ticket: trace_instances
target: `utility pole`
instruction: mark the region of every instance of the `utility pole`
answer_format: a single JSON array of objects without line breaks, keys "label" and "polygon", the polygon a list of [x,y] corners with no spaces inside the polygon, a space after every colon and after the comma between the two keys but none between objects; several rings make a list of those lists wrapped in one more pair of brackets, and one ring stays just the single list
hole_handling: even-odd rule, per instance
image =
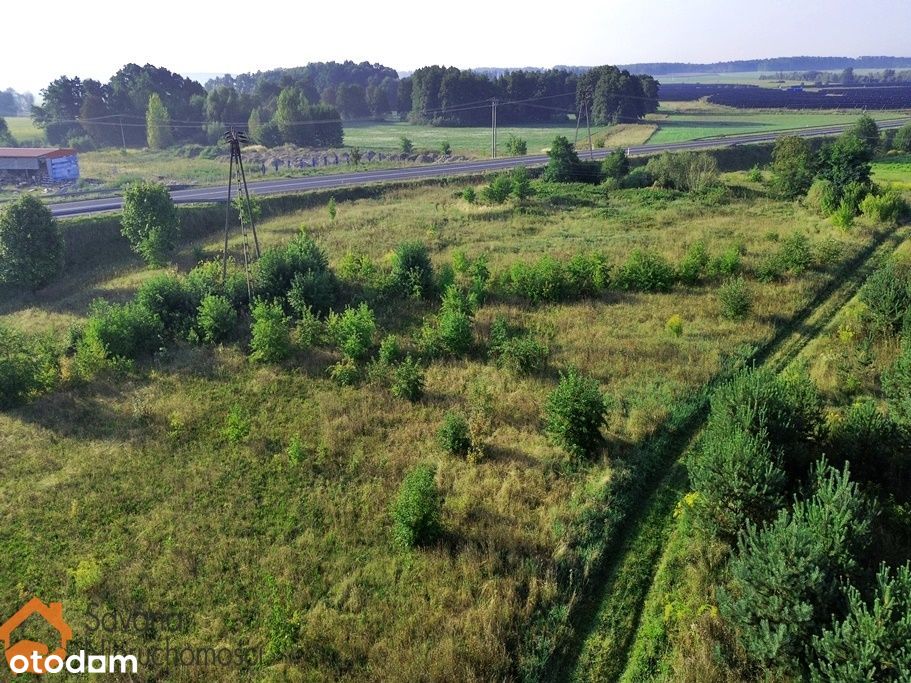
[{"label": "utility pole", "polygon": [[588,136],[590,152],[590,160],[593,160],[593,150],[591,130],[590,124],[588,103],[586,102],[585,110],[587,127],[588,129]]},{"label": "utility pole", "polygon": [[122,137],[122,147],[125,151],[126,147],[125,142],[125,138],[123,122],[123,117],[121,114],[119,117],[121,137]]},{"label": "utility pole", "polygon": [[582,110],[581,105],[577,108],[576,121],[576,125],[574,141],[574,148],[578,141],[579,127],[581,119]]},{"label": "utility pole", "polygon": [[496,159],[497,153],[497,105],[498,103],[496,98],[492,98],[491,103],[491,113],[492,117],[491,122],[491,130],[492,136],[491,145],[492,143],[491,152],[492,158]]},{"label": "utility pole", "polygon": [[[252,234],[255,257],[260,258],[260,251],[251,202],[241,156],[241,144],[249,142],[246,133],[231,128],[222,137],[230,144],[231,154],[229,165],[224,243],[222,266],[223,282],[226,281],[230,216],[233,207],[231,201],[232,185],[236,178],[238,186],[238,195],[243,206],[239,212],[241,229],[245,272],[249,298],[253,300],[253,288],[250,264],[253,259],[249,253],[247,223],[249,221]],[[244,194],[239,194],[242,189]]]}]

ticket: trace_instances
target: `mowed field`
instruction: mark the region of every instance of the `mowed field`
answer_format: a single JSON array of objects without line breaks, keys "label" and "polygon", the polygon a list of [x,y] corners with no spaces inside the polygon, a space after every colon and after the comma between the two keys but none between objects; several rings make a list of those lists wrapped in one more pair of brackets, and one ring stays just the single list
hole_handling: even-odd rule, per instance
[{"label": "mowed field", "polygon": [[[657,132],[648,139],[649,144],[682,142],[701,138],[761,132],[785,131],[800,128],[834,125],[851,124],[861,115],[857,111],[836,112],[799,112],[739,111],[709,106],[703,111],[684,111],[694,103],[682,102],[661,110],[650,118],[658,127]],[[908,112],[869,112],[874,119],[881,120],[908,117]]]},{"label": "mowed field", "polygon": [[[101,633],[87,634],[84,611],[93,601],[106,609],[178,612],[186,618],[148,634],[118,633],[127,649],[164,641],[190,646],[262,647],[270,656],[253,667],[150,669],[143,680],[230,681],[504,680],[539,670],[544,651],[567,636],[567,612],[583,577],[596,570],[612,523],[626,513],[620,492],[638,472],[643,451],[675,409],[750,347],[769,340],[875,236],[876,228],[863,222],[845,233],[796,204],[769,200],[760,186],[733,175],[730,200],[648,189],[606,193],[598,186],[534,184],[539,194],[522,205],[478,206],[459,198],[464,184],[391,189],[372,199],[339,202],[334,220],[323,206],[267,220],[259,228],[264,246],[281,245],[306,227],[337,267],[352,253],[385,265],[394,246],[409,239],[426,242],[438,269],[451,262],[455,251],[487,256],[495,280],[511,263],[536,261],[545,253],[561,259],[598,249],[615,268],[636,249],[652,249],[677,265],[692,244],[703,239],[712,257],[734,250],[740,256],[753,308],[742,322],[722,318],[715,280],[654,295],[613,291],[588,299],[536,307],[495,295],[477,311],[476,351],[465,358],[433,361],[427,369],[425,398],[413,404],[393,397],[376,381],[341,388],[326,377],[338,353],[325,346],[303,350],[284,365],[251,365],[243,341],[212,349],[177,343],[138,367],[67,386],[0,417],[0,464],[5,476],[0,502],[0,612],[12,612],[26,594],[64,602],[81,644],[96,645]],[[18,328],[59,334],[85,319],[92,298],[125,300],[154,272],[113,246],[110,261],[92,269],[71,271],[43,292],[7,297],[0,305],[0,321]],[[550,443],[540,429],[547,397],[570,365],[597,379],[608,403],[605,449],[589,462],[573,461]],[[405,471],[421,462],[434,463],[444,499],[445,536],[430,548],[404,552],[393,545],[389,509]],[[492,319],[501,313],[545,342],[551,351],[547,371],[519,377],[495,366],[482,351]],[[491,409],[488,457],[474,464],[442,452],[434,437],[446,410],[464,410],[478,399]],[[814,267],[799,277],[763,284],[749,274],[779,243],[798,231],[807,236],[817,256]],[[406,349],[435,302],[399,301],[378,308],[380,330],[398,335]],[[181,247],[174,266],[184,272],[198,259],[219,254],[218,224],[209,237]],[[683,321],[679,337],[665,328],[673,314]],[[290,459],[287,447],[297,439],[304,455]]]},{"label": "mowed field", "polygon": [[43,131],[34,126],[31,118],[27,116],[21,116],[17,117],[4,117],[10,132],[19,144],[23,145],[35,143],[37,147],[45,144],[45,137]]},{"label": "mowed field", "polygon": [[[491,127],[453,127],[449,128],[413,125],[405,122],[364,123],[345,123],[345,146],[357,146],[362,149],[397,150],[400,146],[402,136],[408,137],[414,144],[416,150],[438,151],[444,141],[449,143],[454,154],[477,156],[489,156],[491,148]],[[510,134],[526,140],[529,154],[541,154],[549,148],[554,138],[559,135],[565,136],[571,141],[575,140],[577,133],[575,124],[563,125],[498,127],[498,156],[507,155],[505,144]],[[611,146],[643,144],[655,129],[652,125],[632,125],[592,127],[593,140],[604,140]],[[587,144],[587,130],[583,123],[578,132],[579,144]]]}]

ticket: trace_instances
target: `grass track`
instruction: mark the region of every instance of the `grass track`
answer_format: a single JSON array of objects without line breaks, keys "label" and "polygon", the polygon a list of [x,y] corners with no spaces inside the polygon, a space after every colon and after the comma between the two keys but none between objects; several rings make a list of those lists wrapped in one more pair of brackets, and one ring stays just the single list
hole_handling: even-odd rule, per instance
[{"label": "grass track", "polygon": [[[669,535],[673,526],[673,508],[687,484],[683,458],[701,428],[706,412],[709,392],[705,392],[700,402],[695,406],[685,433],[688,439],[677,439],[677,445],[685,445],[675,454],[668,451],[667,474],[655,484],[650,494],[628,519],[625,532],[618,537],[624,540],[615,553],[607,552],[605,556],[614,558],[603,570],[604,581],[588,604],[583,604],[578,614],[579,631],[585,636],[577,641],[553,672],[552,680],[597,681],[618,680],[624,672],[640,623],[642,613]],[[819,293],[758,355],[756,360],[780,372],[803,349],[854,296],[870,272],[878,257],[894,250],[906,235],[906,230],[894,229],[877,235],[872,244],[842,268],[843,276]]]}]

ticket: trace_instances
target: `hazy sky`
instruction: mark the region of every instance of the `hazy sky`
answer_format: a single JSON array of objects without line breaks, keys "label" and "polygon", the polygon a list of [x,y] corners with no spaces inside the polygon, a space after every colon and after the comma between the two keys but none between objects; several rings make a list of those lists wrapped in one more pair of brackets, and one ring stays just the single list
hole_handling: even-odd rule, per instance
[{"label": "hazy sky", "polygon": [[910,55],[911,0],[753,0],[581,0],[566,2],[419,1],[319,2],[276,0],[246,3],[235,12],[240,47],[230,44],[226,4],[199,0],[159,0],[153,4],[87,0],[75,4],[48,0],[38,5],[23,1],[4,4],[0,48],[0,89],[8,87],[35,92],[61,74],[107,80],[124,62],[150,63],[183,73],[234,73],[331,60],[366,60],[405,70],[436,63],[462,67],[582,65],[647,61],[711,61],[797,55]]}]

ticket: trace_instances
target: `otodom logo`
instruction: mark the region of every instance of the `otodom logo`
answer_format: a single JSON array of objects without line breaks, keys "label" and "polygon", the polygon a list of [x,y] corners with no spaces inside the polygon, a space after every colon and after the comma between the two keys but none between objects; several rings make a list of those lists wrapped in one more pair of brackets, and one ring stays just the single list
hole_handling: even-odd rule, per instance
[{"label": "otodom logo", "polygon": [[[16,674],[28,672],[38,674],[60,672],[63,668],[66,655],[66,646],[73,636],[73,631],[63,618],[63,605],[59,602],[46,604],[37,598],[33,598],[8,619],[0,628],[0,639],[4,643],[6,659],[12,672]],[[27,639],[23,639],[13,643],[14,634],[32,615],[37,615],[44,619],[59,635],[59,645],[52,653],[48,644]]]}]

